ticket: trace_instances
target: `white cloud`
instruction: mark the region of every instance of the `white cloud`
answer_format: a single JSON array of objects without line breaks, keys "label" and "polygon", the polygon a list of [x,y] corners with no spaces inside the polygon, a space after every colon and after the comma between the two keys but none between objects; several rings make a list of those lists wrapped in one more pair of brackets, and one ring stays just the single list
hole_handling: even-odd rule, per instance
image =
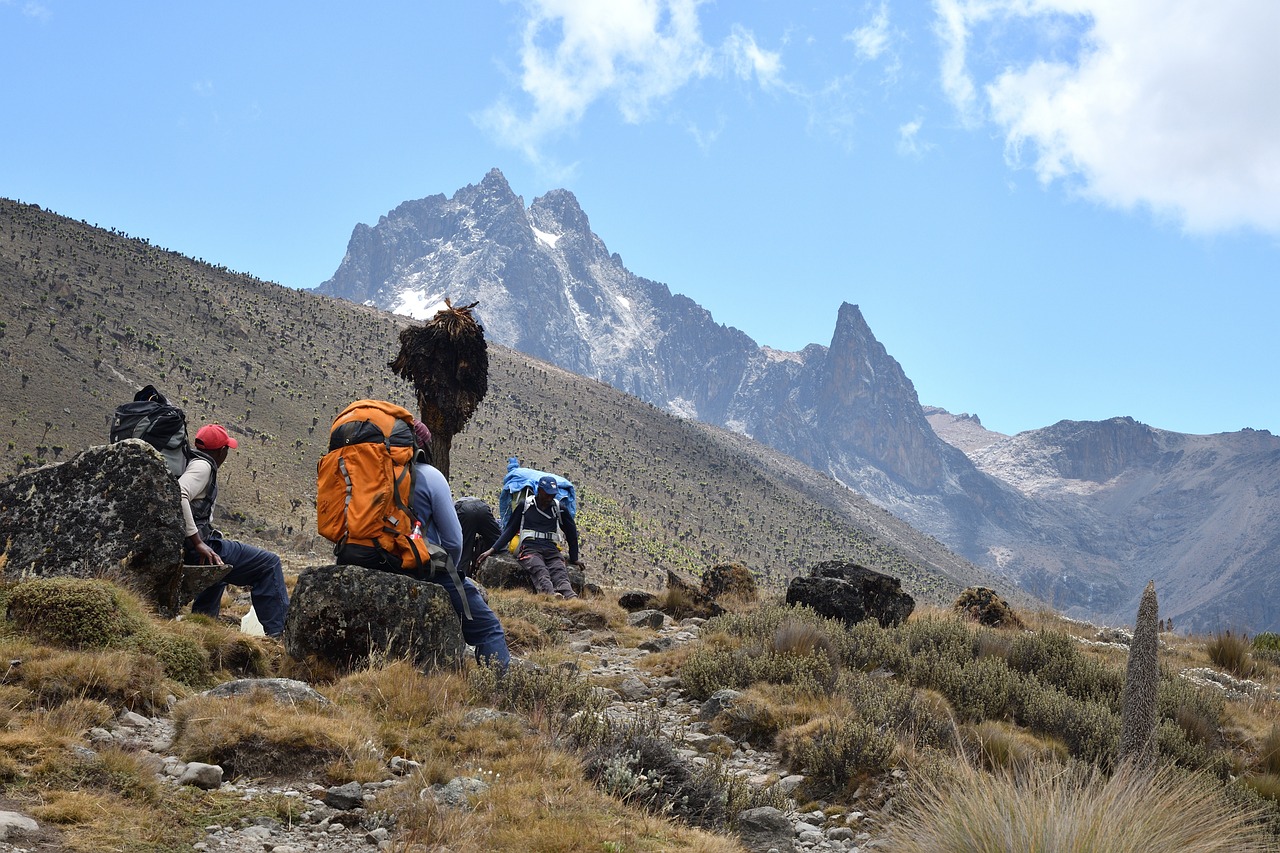
[{"label": "white cloud", "polygon": [[1069,181],[1087,196],[1121,208],[1145,207],[1178,220],[1191,232],[1211,232],[1243,226],[1280,234],[1280,48],[1280,3],[1269,0],[1028,0],[936,0],[937,30],[944,43],[942,86],[962,115],[974,119],[980,110],[976,86],[966,56],[973,31],[995,20],[1035,30],[1060,23],[1063,15],[1082,15],[1087,28],[1074,57],[1034,57],[996,72],[982,86],[989,118],[1002,128],[1012,163],[1031,162],[1041,182]]},{"label": "white cloud", "polygon": [[874,60],[881,56],[889,47],[889,20],[887,3],[882,2],[870,23],[853,31],[845,36],[846,40],[854,44],[856,53],[859,58],[867,61]]},{"label": "white cloud", "polygon": [[898,130],[899,134],[898,150],[900,154],[915,157],[919,157],[928,151],[934,148],[934,144],[923,141],[919,138],[919,132],[923,125],[923,119],[917,118],[900,126]]},{"label": "white cloud", "polygon": [[23,5],[22,12],[25,16],[44,22],[52,19],[52,12],[48,7],[41,3],[32,1],[33,2],[27,2]]},{"label": "white cloud", "polygon": [[525,26],[521,51],[520,87],[533,104],[527,113],[503,99],[478,116],[478,122],[506,143],[521,148],[532,161],[541,161],[539,149],[546,139],[577,124],[593,104],[603,100],[613,101],[625,121],[637,124],[649,118],[655,106],[693,80],[726,71],[745,79],[755,78],[762,87],[776,86],[782,66],[779,54],[760,48],[751,32],[736,26],[718,50],[702,39],[697,12],[700,0],[527,0],[529,18]]}]

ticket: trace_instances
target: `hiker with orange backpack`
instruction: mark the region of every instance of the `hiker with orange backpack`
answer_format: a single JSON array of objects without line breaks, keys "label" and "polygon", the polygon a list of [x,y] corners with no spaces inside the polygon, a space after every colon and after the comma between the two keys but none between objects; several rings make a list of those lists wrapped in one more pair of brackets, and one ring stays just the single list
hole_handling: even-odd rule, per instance
[{"label": "hiker with orange backpack", "polygon": [[478,662],[494,662],[505,670],[511,659],[502,626],[473,583],[459,576],[457,567],[462,555],[462,534],[449,486],[442,473],[430,463],[430,431],[400,406],[381,401],[363,400],[352,404],[334,421],[328,453],[320,460],[317,500],[317,524],[320,534],[334,542],[337,563],[404,574],[443,586],[460,617],[464,641],[475,647]]}]

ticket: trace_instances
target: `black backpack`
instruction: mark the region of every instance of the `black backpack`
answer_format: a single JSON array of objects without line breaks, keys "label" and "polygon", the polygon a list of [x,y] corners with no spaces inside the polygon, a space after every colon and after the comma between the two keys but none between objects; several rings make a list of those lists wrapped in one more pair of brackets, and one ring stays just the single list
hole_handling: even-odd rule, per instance
[{"label": "black backpack", "polygon": [[173,475],[178,478],[184,471],[191,452],[188,442],[186,416],[182,409],[169,403],[166,397],[153,386],[149,384],[135,394],[133,401],[123,404],[116,409],[110,431],[110,442],[116,442],[131,438],[144,439],[161,453]]}]

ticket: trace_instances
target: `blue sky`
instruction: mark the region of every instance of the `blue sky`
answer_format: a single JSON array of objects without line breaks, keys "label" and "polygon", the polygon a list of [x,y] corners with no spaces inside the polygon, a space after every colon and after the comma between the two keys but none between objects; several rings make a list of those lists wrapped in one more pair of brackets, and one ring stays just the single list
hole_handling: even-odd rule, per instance
[{"label": "blue sky", "polygon": [[1270,0],[959,0],[796,3],[792,0],[562,0],[348,3],[119,3],[0,0],[0,193],[290,286],[313,287],[334,274],[356,222],[371,223],[404,200],[455,191],[498,166],[526,202],[557,186],[574,191],[600,237],[637,274],[663,282],[764,344],[787,350],[829,341],[840,302],[854,302],[927,403],[979,414],[987,428],[1009,433],[1057,422],[1128,415],[1163,429],[1204,434],[1250,427],[1280,432],[1276,341],[1280,299],[1280,3]]}]

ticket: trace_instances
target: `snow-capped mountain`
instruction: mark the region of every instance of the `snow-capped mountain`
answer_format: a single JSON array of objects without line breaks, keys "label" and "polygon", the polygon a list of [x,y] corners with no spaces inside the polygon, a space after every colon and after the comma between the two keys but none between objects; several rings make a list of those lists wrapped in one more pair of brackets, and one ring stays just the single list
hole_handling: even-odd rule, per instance
[{"label": "snow-capped mountain", "polygon": [[[340,268],[318,291],[425,319],[449,296],[455,304],[479,301],[475,310],[491,339],[582,375],[598,379],[678,415],[723,426],[791,455],[866,496],[972,561],[1000,572],[1066,611],[1093,618],[1130,619],[1145,580],[1163,577],[1166,566],[1130,547],[1133,523],[1115,518],[1107,503],[1108,488],[1077,488],[1081,471],[1109,458],[1114,466],[1093,473],[1133,477],[1167,457],[1133,452],[1111,457],[1082,437],[1053,452],[1036,432],[1005,438],[931,408],[928,418],[900,365],[875,338],[855,304],[841,305],[829,346],[813,344],[796,353],[762,347],[739,330],[716,323],[706,310],[660,283],[632,274],[595,233],[572,193],[555,189],[526,206],[495,168],[477,185],[399,205],[374,226],[356,225]],[[1211,603],[1185,589],[1181,599],[1162,595],[1162,609],[1186,620],[1222,618],[1241,583],[1229,582]],[[1238,627],[1280,626],[1280,608],[1274,599],[1242,594]],[[1084,425],[1080,433],[1103,432],[1097,441],[1107,443],[1106,425]],[[1193,507],[1186,515],[1213,523],[1213,513]],[[1221,560],[1204,565],[1204,571],[1226,570]],[[1057,488],[1027,487],[1031,482],[1060,484]],[[1263,502],[1274,508],[1280,500],[1274,493]],[[1274,460],[1280,466],[1280,444],[1275,445]]]}]

